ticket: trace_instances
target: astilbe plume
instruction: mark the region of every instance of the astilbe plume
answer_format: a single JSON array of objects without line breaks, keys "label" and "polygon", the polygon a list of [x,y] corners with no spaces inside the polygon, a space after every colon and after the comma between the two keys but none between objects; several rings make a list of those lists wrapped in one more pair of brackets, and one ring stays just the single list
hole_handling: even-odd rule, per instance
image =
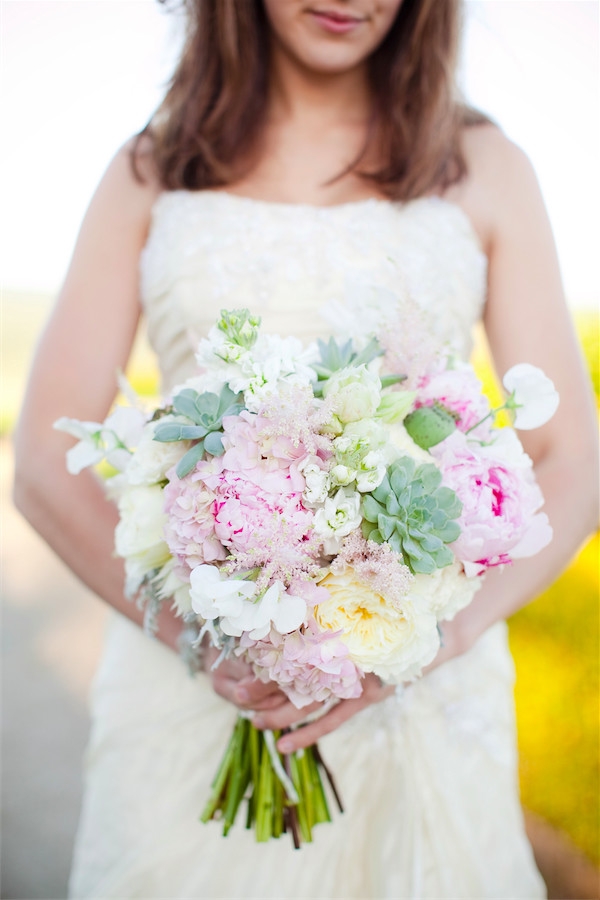
[{"label": "astilbe plume", "polygon": [[242,635],[237,653],[242,654],[252,666],[256,676],[265,682],[274,680],[297,707],[301,708],[315,702],[322,702],[331,698],[350,699],[360,696],[362,689],[361,683],[362,673],[350,659],[348,649],[337,633],[321,633],[313,622],[302,631],[298,631],[283,636],[273,629],[268,637],[260,641],[252,641],[246,634]]},{"label": "astilbe plume", "polygon": [[269,395],[259,412],[261,423],[259,435],[263,439],[285,437],[296,447],[303,447],[307,454],[330,456],[332,436],[320,434],[319,429],[329,421],[335,411],[333,402],[322,401],[316,404],[311,385],[289,384],[283,383],[278,394]]},{"label": "astilbe plume", "polygon": [[342,574],[347,566],[351,567],[361,581],[391,604],[401,606],[403,597],[409,592],[415,578],[408,567],[404,565],[400,556],[386,543],[379,544],[365,539],[359,531],[355,531],[345,538],[340,551],[330,568],[334,574]]},{"label": "astilbe plume", "polygon": [[403,297],[401,313],[386,321],[384,329],[377,333],[377,337],[385,353],[382,367],[385,372],[406,374],[407,378],[399,385],[391,389],[414,390],[421,375],[439,364],[440,351],[439,343],[434,336],[434,330],[428,327],[424,314],[414,301]]}]

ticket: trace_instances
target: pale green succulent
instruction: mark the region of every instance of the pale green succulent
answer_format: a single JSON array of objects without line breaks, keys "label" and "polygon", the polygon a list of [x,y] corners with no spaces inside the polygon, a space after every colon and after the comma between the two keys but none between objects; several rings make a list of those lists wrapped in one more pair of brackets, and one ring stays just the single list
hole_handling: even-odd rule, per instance
[{"label": "pale green succulent", "polygon": [[387,542],[393,550],[402,555],[406,564],[415,573],[431,574],[437,568],[442,568],[454,562],[454,555],[447,545],[457,539],[461,529],[455,520],[461,515],[462,503],[450,488],[441,485],[441,474],[435,465],[427,463],[419,465],[410,457],[402,456],[390,465],[382,482],[373,492],[363,497],[363,517],[362,529],[364,537],[379,543]]},{"label": "pale green succulent", "polygon": [[[334,373],[349,367],[358,367],[363,364],[367,365],[378,357],[384,355],[384,351],[376,337],[372,337],[361,351],[355,350],[352,338],[341,345],[331,336],[328,342],[318,339],[317,343],[320,355],[320,361],[310,364],[317,374],[317,383],[312,385],[315,396],[321,396],[324,384]],[[403,375],[391,375],[381,377],[381,386],[385,387],[403,380],[407,377]]]},{"label": "pale green succulent", "polygon": [[160,422],[155,429],[154,439],[161,442],[173,442],[187,440],[198,441],[182,458],[176,466],[177,477],[182,478],[189,473],[206,452],[214,456],[223,454],[223,445],[221,437],[222,421],[225,416],[237,415],[244,407],[242,395],[236,394],[224,385],[219,395],[209,392],[201,394],[190,388],[185,388],[173,398],[172,412],[188,420],[190,424],[179,421]]}]

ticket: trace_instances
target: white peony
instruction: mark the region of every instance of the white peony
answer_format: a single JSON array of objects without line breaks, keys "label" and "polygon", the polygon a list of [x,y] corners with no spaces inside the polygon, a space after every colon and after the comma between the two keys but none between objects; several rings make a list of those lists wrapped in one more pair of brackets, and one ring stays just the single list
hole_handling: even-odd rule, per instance
[{"label": "white peony", "polygon": [[256,583],[222,576],[217,567],[209,565],[199,565],[192,570],[190,577],[192,609],[205,620],[219,619],[219,626],[225,634],[238,637],[245,631],[254,640],[260,640],[268,634],[272,625],[282,634],[294,631],[302,624],[306,615],[306,603],[302,598],[288,594],[282,582],[274,582],[258,600]]},{"label": "white peony", "polygon": [[125,559],[126,579],[125,593],[129,598],[134,594],[148,574],[161,567],[170,559],[170,553],[162,533],[168,516],[163,512],[163,490],[158,486],[131,486],[121,494],[118,500],[120,520],[115,530],[115,546],[117,554]]},{"label": "white peony", "polygon": [[514,366],[507,371],[503,379],[503,385],[510,396],[507,401],[508,408],[514,411],[514,427],[523,430],[529,430],[539,427],[547,422],[554,414],[559,404],[559,396],[553,383],[540,368],[527,363],[522,363]]}]

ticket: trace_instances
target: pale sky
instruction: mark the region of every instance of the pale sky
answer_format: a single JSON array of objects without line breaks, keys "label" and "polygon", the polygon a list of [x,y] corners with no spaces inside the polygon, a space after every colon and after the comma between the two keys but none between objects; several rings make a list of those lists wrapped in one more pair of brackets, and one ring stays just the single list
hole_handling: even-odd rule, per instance
[{"label": "pale sky", "polygon": [[[119,145],[143,126],[160,99],[177,46],[173,17],[166,15],[155,0],[2,0],[2,140],[0,242],[2,250],[2,283],[5,288],[56,293],[65,272],[81,218],[103,170]],[[594,0],[470,0],[461,78],[468,100],[488,113],[530,156],[541,183],[557,242],[568,299],[574,307],[597,304],[599,288],[598,264],[600,187],[598,172],[600,145],[598,59],[599,4]]]}]

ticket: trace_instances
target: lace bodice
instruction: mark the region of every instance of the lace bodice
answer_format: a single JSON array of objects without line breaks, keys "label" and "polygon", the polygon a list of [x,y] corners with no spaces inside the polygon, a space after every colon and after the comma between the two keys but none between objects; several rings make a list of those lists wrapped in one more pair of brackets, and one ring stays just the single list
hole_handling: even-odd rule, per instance
[{"label": "lace bodice", "polygon": [[[468,218],[458,206],[436,197],[421,198],[404,204],[372,199],[328,207],[257,201],[220,191],[199,192],[177,191],[161,193],[154,206],[150,233],[141,258],[141,294],[146,313],[150,340],[158,355],[165,390],[190,375],[195,345],[214,323],[221,308],[247,307],[263,317],[263,330],[298,337],[306,342],[334,331],[325,311],[333,304],[344,307],[349,285],[377,286],[411,298],[428,318],[428,329],[463,358],[470,352],[472,326],[480,316],[485,297],[486,260]],[[397,310],[386,309],[386,316],[403,314],[400,300]],[[339,321],[337,331],[344,332],[344,321]]]}]

